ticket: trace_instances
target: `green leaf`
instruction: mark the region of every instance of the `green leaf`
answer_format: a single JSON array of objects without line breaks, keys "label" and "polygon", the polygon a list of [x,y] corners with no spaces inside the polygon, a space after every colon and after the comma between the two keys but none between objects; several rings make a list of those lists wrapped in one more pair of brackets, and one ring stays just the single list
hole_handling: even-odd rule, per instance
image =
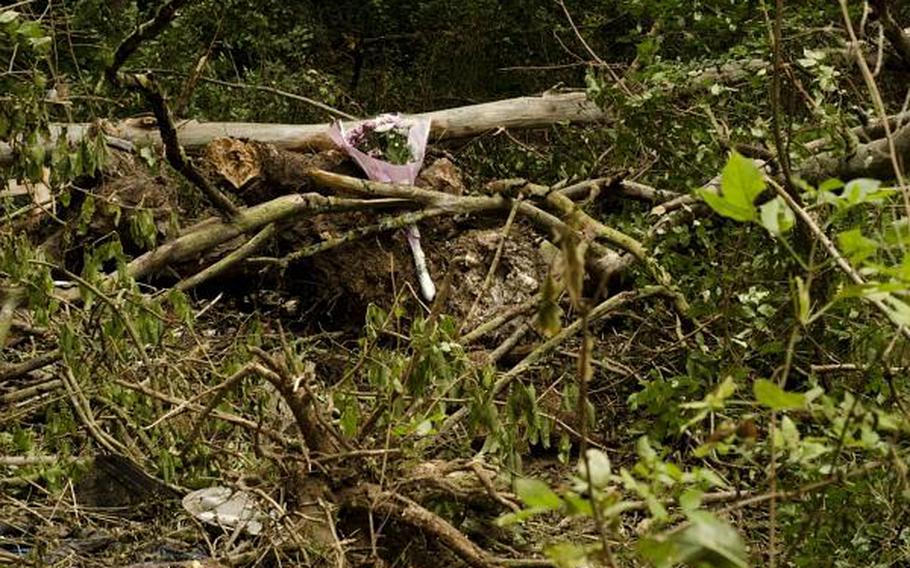
[{"label": "green leaf", "polygon": [[588,558],[588,550],[583,546],[571,543],[559,543],[546,547],[544,551],[548,558],[559,568],[581,568],[589,565]]},{"label": "green leaf", "polygon": [[840,247],[848,258],[854,263],[860,262],[867,259],[874,254],[878,247],[877,242],[873,240],[863,236],[859,228],[855,228],[850,230],[839,233],[837,238]]},{"label": "green leaf", "polygon": [[348,436],[352,436],[356,435],[359,423],[359,409],[356,400],[346,400],[339,420],[339,424],[344,434]]},{"label": "green leaf", "polygon": [[22,23],[16,31],[17,34],[25,38],[34,39],[44,36],[44,32],[42,26],[36,21],[29,21]]},{"label": "green leaf", "polygon": [[745,568],[747,564],[747,555],[744,543],[734,528],[727,523],[704,511],[694,511],[688,514],[690,523],[683,531],[671,531],[662,535],[645,539],[639,544],[639,549],[643,556],[658,568],[668,568],[680,564],[695,568],[701,568],[707,566],[718,568]]},{"label": "green leaf", "polygon": [[[610,460],[606,453],[597,449],[590,449],[586,450],[587,464],[584,458],[579,460],[578,467],[579,476],[595,488],[603,488],[610,482],[611,474],[611,465]],[[590,471],[587,470],[589,465]]]},{"label": "green leaf", "polygon": [[754,201],[765,188],[765,184],[762,173],[753,162],[734,151],[731,155],[722,172],[721,183],[721,189],[727,200],[741,207],[751,209]]},{"label": "green leaf", "polygon": [[[573,492],[569,492],[564,497],[566,505],[566,511],[568,515],[576,515],[580,516],[593,517],[593,507],[590,501]],[[605,513],[605,517],[609,518]]]},{"label": "green leaf", "polygon": [[8,24],[12,22],[19,17],[19,13],[13,10],[7,10],[0,12],[0,25]]},{"label": "green leaf", "polygon": [[539,480],[524,478],[520,478],[515,481],[515,490],[516,494],[526,506],[534,509],[551,510],[559,509],[562,505],[562,501],[556,493],[551,490],[547,484]]},{"label": "green leaf", "polygon": [[846,185],[842,193],[842,197],[848,206],[853,206],[869,201],[879,200],[893,192],[884,191],[886,192],[878,191],[882,183],[877,180],[861,178],[850,181]]},{"label": "green leaf", "polygon": [[821,183],[818,188],[818,192],[831,192],[844,187],[844,183],[842,181],[835,178],[829,178]]},{"label": "green leaf", "polygon": [[679,498],[679,504],[683,511],[690,512],[697,510],[701,506],[703,491],[696,488],[688,488]]},{"label": "green leaf", "polygon": [[800,409],[805,407],[806,403],[806,398],[804,394],[787,392],[782,389],[774,382],[764,379],[757,379],[753,386],[753,392],[757,401],[763,405],[775,410],[779,410]]},{"label": "green leaf", "polygon": [[753,204],[758,195],[765,189],[765,183],[762,174],[753,162],[734,151],[728,160],[721,174],[721,195],[715,194],[707,189],[702,189],[697,192],[718,214],[740,221],[751,221],[756,219],[756,209]]},{"label": "green leaf", "polygon": [[519,524],[532,517],[544,511],[535,508],[530,509],[524,509],[514,512],[504,514],[496,518],[495,524],[500,527],[507,527],[512,525]]},{"label": "green leaf", "polygon": [[755,216],[755,211],[753,207],[746,208],[738,207],[723,197],[706,189],[700,189],[696,191],[703,200],[716,212],[721,215],[735,220],[744,222],[753,220]]},{"label": "green leaf", "polygon": [[773,236],[780,236],[791,230],[795,223],[795,217],[793,212],[782,198],[778,196],[760,207],[760,213],[761,223]]}]

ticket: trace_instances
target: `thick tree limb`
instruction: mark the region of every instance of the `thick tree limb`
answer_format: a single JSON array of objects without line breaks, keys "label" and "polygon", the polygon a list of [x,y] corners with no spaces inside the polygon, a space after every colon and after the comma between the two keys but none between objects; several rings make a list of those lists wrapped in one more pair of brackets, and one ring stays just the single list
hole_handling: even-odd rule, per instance
[{"label": "thick tree limb", "polygon": [[171,113],[164,96],[156,83],[150,77],[142,75],[135,75],[126,79],[126,83],[134,90],[140,91],[152,108],[164,147],[167,160],[170,165],[201,191],[216,208],[225,216],[229,218],[237,215],[239,211],[237,206],[212,184],[195,166],[185,152],[179,141],[178,136]]},{"label": "thick tree limb", "polygon": [[136,278],[152,273],[171,263],[188,259],[242,234],[259,229],[271,223],[287,220],[305,213],[320,213],[334,211],[346,211],[372,209],[403,205],[403,201],[383,199],[366,201],[362,200],[328,197],[317,194],[295,194],[281,197],[259,205],[242,210],[231,222],[215,221],[202,224],[199,228],[161,246],[133,260],[127,267],[127,272],[131,277]]},{"label": "thick tree limb", "polygon": [[341,494],[342,507],[370,510],[384,516],[392,517],[417,529],[449,549],[457,555],[466,563],[474,568],[490,568],[496,565],[495,559],[485,551],[471,541],[460,531],[444,519],[408,498],[391,491],[386,491],[374,484],[362,484]]},{"label": "thick tree limb", "polygon": [[105,76],[112,85],[138,92],[142,95],[151,107],[157,123],[160,138],[164,146],[167,160],[170,165],[201,191],[222,214],[229,218],[238,214],[238,208],[200,173],[186,155],[178,139],[172,115],[161,89],[149,75],[135,74],[120,74],[119,69],[138,48],[143,41],[157,36],[171,21],[176,15],[177,10],[190,0],[171,0],[159,7],[153,19],[142,24],[118,46],[111,65],[105,70]]},{"label": "thick tree limb", "polygon": [[891,11],[891,2],[888,0],[870,0],[870,4],[873,8],[883,28],[885,37],[887,38],[903,62],[904,66],[910,68],[910,38],[894,17]]},{"label": "thick tree limb", "polygon": [[[879,179],[890,179],[894,177],[894,169],[887,139],[879,139],[856,147],[855,152],[848,156],[842,156],[837,152],[826,152],[807,159],[797,170],[798,174],[807,181],[814,183],[834,177],[844,180],[848,180],[860,177],[867,177]],[[906,124],[892,135],[898,160],[905,162],[910,158],[910,124]]]},{"label": "thick tree limb", "polygon": [[185,291],[195,287],[223,273],[258,250],[262,246],[274,235],[276,229],[274,224],[269,224],[264,228],[245,244],[200,272],[180,281],[175,287],[178,290]]},{"label": "thick tree limb", "polygon": [[[437,140],[468,137],[499,128],[538,128],[566,122],[589,123],[607,119],[609,115],[588,99],[583,91],[567,93],[509,99],[419,114],[414,116],[428,118],[432,121],[431,136]],[[326,149],[335,147],[327,134],[328,124],[295,125],[246,123],[178,121],[176,129],[179,143],[185,148],[199,148],[217,138],[230,137],[269,143],[286,150],[303,150]],[[110,125],[108,133],[139,145],[161,145],[161,138],[155,125],[139,119],[129,119]],[[73,143],[87,136],[92,125],[84,123],[50,125],[51,136],[46,142],[49,154],[57,138],[64,135]],[[12,148],[6,143],[0,141],[0,166],[12,161]]]}]

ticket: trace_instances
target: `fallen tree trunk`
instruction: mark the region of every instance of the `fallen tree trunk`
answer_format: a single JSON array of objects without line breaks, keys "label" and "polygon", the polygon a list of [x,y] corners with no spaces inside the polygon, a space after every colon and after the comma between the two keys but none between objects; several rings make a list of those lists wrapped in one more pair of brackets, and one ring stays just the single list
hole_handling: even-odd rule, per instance
[{"label": "fallen tree trunk", "polygon": [[[432,120],[431,137],[437,140],[472,136],[495,128],[537,128],[564,122],[585,123],[604,120],[608,115],[587,98],[583,91],[530,97],[522,97],[419,114],[414,116],[428,118]],[[317,150],[335,147],[327,134],[328,124],[301,125],[217,122],[205,123],[190,120],[177,124],[179,143],[186,148],[199,148],[218,138],[228,137],[268,143],[287,150]],[[161,145],[157,124],[150,118],[124,120],[115,124],[105,125],[103,129],[108,135],[142,145]],[[61,135],[66,135],[70,142],[77,142],[97,126],[86,123],[51,125],[51,137],[46,142],[49,149]],[[12,160],[13,152],[9,143],[0,142],[0,165],[8,164]]]},{"label": "fallen tree trunk", "polygon": [[[817,183],[827,178],[835,177],[845,181],[861,177],[866,177],[884,180],[893,178],[895,174],[888,140],[883,138],[856,147],[849,156],[835,151],[822,153],[808,158],[798,169],[798,173],[808,182]],[[910,154],[910,123],[903,126],[892,135],[897,158],[901,162],[906,162]]]}]

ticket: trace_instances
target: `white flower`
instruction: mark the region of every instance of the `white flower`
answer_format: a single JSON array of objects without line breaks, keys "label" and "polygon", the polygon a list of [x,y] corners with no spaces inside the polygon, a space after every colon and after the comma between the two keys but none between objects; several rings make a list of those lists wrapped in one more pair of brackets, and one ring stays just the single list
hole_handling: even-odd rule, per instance
[{"label": "white flower", "polygon": [[394,128],[405,127],[399,114],[384,114],[377,117],[376,118],[373,123],[375,127],[375,132],[386,132]]}]

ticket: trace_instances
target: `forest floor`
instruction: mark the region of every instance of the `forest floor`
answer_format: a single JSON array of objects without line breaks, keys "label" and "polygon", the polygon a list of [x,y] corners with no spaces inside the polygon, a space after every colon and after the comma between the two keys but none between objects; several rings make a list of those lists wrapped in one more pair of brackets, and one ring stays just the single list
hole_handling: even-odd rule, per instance
[{"label": "forest floor", "polygon": [[[27,318],[15,320],[7,345],[21,357],[0,379],[1,419],[11,438],[3,444],[34,457],[2,461],[4,497],[0,503],[0,564],[129,567],[258,565],[284,562],[413,565],[472,563],[470,546],[481,564],[545,565],[539,544],[572,536],[575,541],[598,538],[592,522],[544,517],[501,529],[495,519],[520,507],[510,485],[515,473],[547,480],[554,488],[569,487],[579,444],[606,451],[617,464],[632,464],[636,458],[613,449],[635,447],[625,403],[639,371],[683,345],[670,302],[654,300],[646,317],[627,306],[594,325],[593,377],[589,395],[596,422],[583,426],[570,400],[582,341],[569,333],[538,359],[540,346],[553,337],[538,325],[539,293],[552,274],[559,252],[533,224],[513,216],[445,216],[421,222],[422,242],[442,299],[429,303],[420,298],[409,248],[401,229],[380,231],[282,265],[278,259],[315,243],[330,242],[372,222],[374,213],[313,214],[284,225],[278,240],[192,290],[182,317],[173,306],[162,314],[148,362],[121,351],[96,324],[106,303],[94,302],[77,334],[80,356],[92,372],[76,380],[45,329]],[[148,161],[112,150],[88,217],[56,226],[37,213],[22,228],[44,238],[46,252],[77,274],[85,270],[87,243],[99,242],[119,227],[132,227],[123,249],[130,255],[142,253],[141,214],[159,240],[185,235],[209,216],[188,194],[187,185]],[[457,382],[495,367],[502,373],[520,367],[526,391],[533,397],[523,410],[513,400],[491,399],[509,436],[492,436],[484,427],[458,428],[452,437],[435,436],[447,412],[472,406],[472,393]],[[241,377],[245,362],[256,357],[273,372],[305,383],[321,428],[345,430],[345,440],[310,448],[298,429],[308,424],[277,381]],[[170,264],[149,282],[161,291],[176,286],[249,239],[243,235]],[[467,192],[460,171],[440,152],[424,171],[417,185],[458,196]],[[253,182],[237,193],[250,206],[276,197],[276,186]],[[330,166],[346,174],[351,166],[330,152],[305,158],[305,166]],[[403,521],[401,503],[426,511],[425,524]],[[228,510],[212,513],[212,503],[228,500]],[[419,373],[419,381],[441,381],[446,385],[410,385]],[[586,286],[603,294],[603,283],[593,279]],[[393,418],[370,415],[381,407]],[[364,428],[372,419],[385,431]],[[377,499],[398,503],[384,509]]]}]

